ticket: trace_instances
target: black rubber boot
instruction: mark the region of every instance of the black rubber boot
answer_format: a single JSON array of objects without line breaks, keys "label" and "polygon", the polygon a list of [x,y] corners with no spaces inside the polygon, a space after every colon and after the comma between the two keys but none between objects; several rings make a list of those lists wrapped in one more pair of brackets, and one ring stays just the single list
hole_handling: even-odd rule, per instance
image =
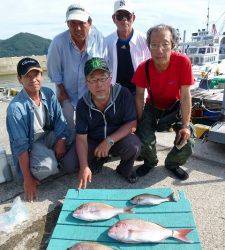
[{"label": "black rubber boot", "polygon": [[149,166],[149,165],[145,163],[142,165],[138,168],[137,168],[136,172],[137,176],[141,177],[144,176],[149,173],[150,170],[154,168],[154,166]]},{"label": "black rubber boot", "polygon": [[168,170],[174,174],[172,175],[175,175],[178,179],[183,180],[185,180],[189,178],[189,176],[187,172],[180,167],[178,166],[174,168],[169,167],[171,168],[169,168],[167,167]]}]

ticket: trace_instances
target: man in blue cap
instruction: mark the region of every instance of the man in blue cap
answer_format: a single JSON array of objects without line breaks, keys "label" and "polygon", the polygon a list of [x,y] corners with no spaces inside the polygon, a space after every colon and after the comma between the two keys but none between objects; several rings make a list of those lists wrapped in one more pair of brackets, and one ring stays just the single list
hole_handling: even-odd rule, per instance
[{"label": "man in blue cap", "polygon": [[54,93],[51,89],[45,87],[41,87],[43,78],[42,75],[42,70],[39,63],[35,59],[26,57],[19,61],[17,68],[18,79],[24,88],[13,99],[8,106],[6,119],[11,149],[15,165],[20,175],[22,174],[23,178],[24,188],[26,198],[31,201],[37,198],[37,185],[44,179],[59,172],[59,163],[61,163],[63,172],[71,173],[75,171],[76,161],[74,151],[67,143],[70,136],[68,128],[59,103]]}]

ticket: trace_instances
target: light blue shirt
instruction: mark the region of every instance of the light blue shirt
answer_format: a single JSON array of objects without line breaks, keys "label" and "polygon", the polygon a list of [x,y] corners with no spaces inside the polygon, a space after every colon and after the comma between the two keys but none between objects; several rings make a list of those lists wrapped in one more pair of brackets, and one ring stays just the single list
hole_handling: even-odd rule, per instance
[{"label": "light blue shirt", "polygon": [[102,35],[96,28],[92,26],[89,32],[89,35],[87,39],[87,47],[85,51],[81,53],[71,40],[71,36],[69,30],[66,31],[60,34],[55,37],[50,45],[48,52],[47,58],[47,62],[48,74],[51,81],[57,84],[63,84],[70,98],[70,101],[75,109],[78,101],[83,95],[87,90],[86,82],[84,72],[84,66],[87,60],[91,59],[93,57],[99,57],[107,59],[107,50],[104,39]]}]

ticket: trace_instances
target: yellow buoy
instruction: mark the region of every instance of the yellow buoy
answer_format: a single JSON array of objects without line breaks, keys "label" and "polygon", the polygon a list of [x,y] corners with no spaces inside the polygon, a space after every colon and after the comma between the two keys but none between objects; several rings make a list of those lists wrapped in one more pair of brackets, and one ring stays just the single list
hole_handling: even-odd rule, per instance
[{"label": "yellow buoy", "polygon": [[10,88],[10,96],[14,96],[13,97],[17,95],[19,91],[13,88]]},{"label": "yellow buoy", "polygon": [[205,132],[208,132],[210,128],[211,127],[203,124],[194,124],[196,136],[197,138],[201,138]]}]

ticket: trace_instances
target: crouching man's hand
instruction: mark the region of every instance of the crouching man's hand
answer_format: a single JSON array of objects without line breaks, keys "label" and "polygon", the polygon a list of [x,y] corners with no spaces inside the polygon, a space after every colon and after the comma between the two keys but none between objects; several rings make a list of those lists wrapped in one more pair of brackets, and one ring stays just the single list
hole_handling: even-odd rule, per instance
[{"label": "crouching man's hand", "polygon": [[66,151],[66,140],[64,139],[60,139],[56,142],[55,147],[55,153],[57,160],[59,160],[65,155]]},{"label": "crouching man's hand", "polygon": [[33,201],[37,199],[37,186],[40,184],[39,181],[32,176],[31,175],[28,177],[24,178],[24,188],[25,196],[26,200],[31,201]]},{"label": "crouching man's hand", "polygon": [[105,138],[96,148],[94,154],[95,156],[99,158],[103,157],[107,157],[109,155],[109,151],[111,147],[111,146],[107,141]]},{"label": "crouching man's hand", "polygon": [[186,141],[190,139],[190,137],[191,133],[189,128],[183,128],[179,130],[176,136],[175,143],[175,144],[179,144],[181,140],[186,140]]},{"label": "crouching man's hand", "polygon": [[80,168],[79,173],[79,182],[78,189],[82,189],[81,188],[85,189],[87,185],[87,182],[91,182],[92,178],[92,173],[89,167],[87,166]]}]

